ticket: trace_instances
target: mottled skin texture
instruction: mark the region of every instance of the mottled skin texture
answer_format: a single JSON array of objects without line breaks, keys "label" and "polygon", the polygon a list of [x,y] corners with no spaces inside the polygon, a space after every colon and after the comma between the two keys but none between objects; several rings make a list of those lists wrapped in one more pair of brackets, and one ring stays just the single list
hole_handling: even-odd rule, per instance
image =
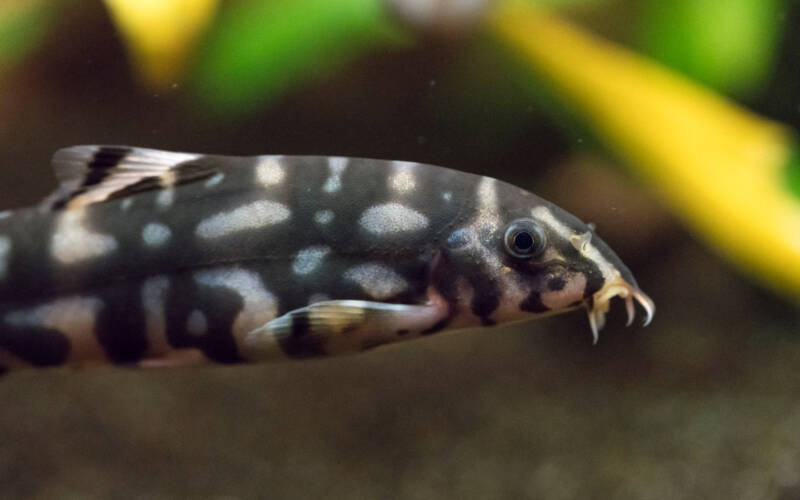
[{"label": "mottled skin texture", "polygon": [[[226,363],[282,357],[302,358],[362,350],[394,341],[472,325],[488,325],[573,308],[589,300],[611,279],[609,268],[635,287],[631,273],[597,237],[591,240],[601,257],[588,257],[570,238],[590,231],[585,224],[548,202],[516,187],[495,180],[438,167],[401,162],[320,157],[159,157],[167,173],[160,179],[151,177],[102,194],[111,199],[86,201],[86,193],[96,193],[116,165],[124,166],[127,151],[77,151],[78,159],[95,167],[48,202],[54,208],[22,210],[0,219],[0,237],[10,241],[0,282],[0,365],[7,367],[30,364],[40,366],[107,359],[115,363],[167,360],[165,364],[184,362],[186,349],[198,348],[206,359]],[[515,258],[505,249],[503,235],[509,222],[521,218],[537,219],[536,213],[547,215],[540,222],[547,236],[547,247],[539,258]],[[303,308],[317,301],[328,308]],[[549,225],[547,218],[557,219],[561,227]],[[384,303],[409,306],[388,309]]]}]

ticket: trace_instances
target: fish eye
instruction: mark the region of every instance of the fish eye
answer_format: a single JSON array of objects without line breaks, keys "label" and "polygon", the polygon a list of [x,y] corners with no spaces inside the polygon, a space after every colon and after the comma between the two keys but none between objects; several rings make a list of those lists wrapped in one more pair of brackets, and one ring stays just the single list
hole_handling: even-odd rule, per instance
[{"label": "fish eye", "polygon": [[537,223],[530,219],[518,219],[510,223],[505,233],[504,240],[507,251],[514,257],[528,259],[540,255],[543,251],[546,245],[546,240],[544,232]]}]

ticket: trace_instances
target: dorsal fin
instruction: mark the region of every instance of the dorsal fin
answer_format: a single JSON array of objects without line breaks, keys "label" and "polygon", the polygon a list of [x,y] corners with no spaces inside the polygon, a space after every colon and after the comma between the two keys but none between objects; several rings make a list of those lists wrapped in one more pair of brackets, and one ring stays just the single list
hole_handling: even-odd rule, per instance
[{"label": "dorsal fin", "polygon": [[120,198],[139,192],[165,188],[211,176],[218,172],[212,162],[203,161],[204,155],[171,152],[152,149],[121,146],[102,146],[92,145],[71,147],[58,150],[52,158],[52,164],[60,184],[59,188],[42,202],[42,207],[49,209],[73,209],[108,200]]}]

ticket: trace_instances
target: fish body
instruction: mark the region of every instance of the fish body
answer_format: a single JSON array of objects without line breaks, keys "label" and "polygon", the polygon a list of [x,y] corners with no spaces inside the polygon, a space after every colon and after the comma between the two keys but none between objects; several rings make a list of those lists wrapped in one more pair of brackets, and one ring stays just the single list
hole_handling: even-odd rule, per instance
[{"label": "fish body", "polygon": [[588,226],[554,205],[526,191],[494,179],[418,163],[337,157],[287,156],[230,157],[169,152],[129,147],[81,146],[57,151],[53,161],[62,186],[38,207],[3,213],[0,219],[0,367],[45,366],[102,361],[124,364],[178,364],[202,359],[225,363],[313,357],[360,351],[388,343],[476,325],[490,325],[587,307],[596,334],[612,296],[638,299],[652,316],[652,302],[640,292],[630,272]]}]

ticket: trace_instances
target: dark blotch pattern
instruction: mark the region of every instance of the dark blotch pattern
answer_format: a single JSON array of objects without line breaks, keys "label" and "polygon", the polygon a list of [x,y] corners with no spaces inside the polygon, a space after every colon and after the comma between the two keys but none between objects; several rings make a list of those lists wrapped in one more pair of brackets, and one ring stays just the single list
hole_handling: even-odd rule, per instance
[{"label": "dark blotch pattern", "polygon": [[[480,318],[482,325],[487,326],[492,326],[496,322],[489,317],[499,306],[499,300],[500,292],[492,281],[491,286],[486,283],[477,285],[473,284],[476,287],[474,296],[471,304],[471,308],[474,314]],[[486,286],[486,288],[478,288],[477,286]],[[487,280],[479,280],[482,281],[489,281]]]},{"label": "dark blotch pattern", "polygon": [[562,277],[553,277],[547,281],[547,286],[550,291],[558,291],[563,290],[566,285],[566,280]]},{"label": "dark blotch pattern", "polygon": [[[166,308],[167,328],[167,337],[171,346],[177,348],[193,347],[201,349],[206,357],[216,362],[229,364],[242,361],[232,334],[232,326],[236,317],[244,306],[241,296],[235,291],[221,287],[210,287],[196,284],[189,278],[184,276],[179,280],[173,280],[169,289]],[[206,335],[197,336],[187,333],[186,328],[189,315],[196,309],[203,311],[206,316],[208,328]]]},{"label": "dark blotch pattern", "polygon": [[520,309],[528,312],[537,313],[541,313],[549,311],[550,309],[542,303],[541,297],[540,293],[535,291],[530,293],[526,299],[520,304]]},{"label": "dark blotch pattern", "polygon": [[584,297],[589,297],[602,288],[604,284],[604,280],[601,273],[596,267],[595,269],[588,269],[586,273],[587,282],[586,287],[584,293]]},{"label": "dark blotch pattern", "polygon": [[147,340],[145,334],[145,323],[144,314],[141,307],[131,307],[140,303],[140,293],[135,287],[110,288],[102,294],[103,308],[98,315],[96,330],[98,341],[102,346],[111,361],[115,363],[129,363],[141,360],[144,356],[147,349]]},{"label": "dark blotch pattern", "polygon": [[65,362],[70,352],[70,342],[64,335],[55,330],[35,327],[12,327],[6,326],[0,334],[0,346],[20,358],[36,366],[52,366],[61,364]]}]

